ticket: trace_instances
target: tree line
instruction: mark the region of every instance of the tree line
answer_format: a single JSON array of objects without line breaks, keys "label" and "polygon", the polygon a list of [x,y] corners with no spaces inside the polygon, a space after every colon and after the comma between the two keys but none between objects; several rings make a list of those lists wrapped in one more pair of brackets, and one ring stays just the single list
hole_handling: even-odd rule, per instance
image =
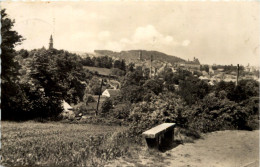
[{"label": "tree line", "polygon": [[117,68],[124,71],[126,70],[126,64],[124,59],[120,60],[115,60],[110,57],[106,56],[96,57],[91,57],[87,56],[86,58],[82,59],[82,64],[85,66],[90,66],[104,68]]}]

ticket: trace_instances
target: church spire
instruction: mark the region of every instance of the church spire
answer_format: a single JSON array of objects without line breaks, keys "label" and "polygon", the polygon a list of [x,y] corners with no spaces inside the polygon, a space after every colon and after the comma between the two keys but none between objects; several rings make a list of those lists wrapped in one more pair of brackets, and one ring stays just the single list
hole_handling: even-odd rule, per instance
[{"label": "church spire", "polygon": [[53,40],[52,35],[50,36],[49,49],[53,49]]}]

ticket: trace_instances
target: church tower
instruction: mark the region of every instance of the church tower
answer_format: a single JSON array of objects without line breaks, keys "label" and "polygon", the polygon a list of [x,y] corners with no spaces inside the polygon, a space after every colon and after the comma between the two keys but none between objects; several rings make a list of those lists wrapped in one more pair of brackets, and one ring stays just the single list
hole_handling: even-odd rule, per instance
[{"label": "church tower", "polygon": [[52,35],[50,36],[49,49],[53,49],[53,40]]}]

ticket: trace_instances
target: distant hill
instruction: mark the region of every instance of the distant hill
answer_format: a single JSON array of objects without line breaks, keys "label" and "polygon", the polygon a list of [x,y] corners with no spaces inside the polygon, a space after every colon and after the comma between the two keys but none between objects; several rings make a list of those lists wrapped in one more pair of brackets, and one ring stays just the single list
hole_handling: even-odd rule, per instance
[{"label": "distant hill", "polygon": [[141,55],[143,61],[149,61],[152,54],[154,60],[171,63],[172,64],[180,62],[186,62],[185,60],[175,56],[168,55],[164,53],[156,51],[136,50],[123,51],[119,52],[115,52],[108,50],[96,50],[94,51],[97,57],[98,56],[108,56],[117,59],[125,59],[125,60],[127,64],[131,62],[135,63],[140,62],[139,56],[140,52],[141,51],[142,55],[142,57]]}]

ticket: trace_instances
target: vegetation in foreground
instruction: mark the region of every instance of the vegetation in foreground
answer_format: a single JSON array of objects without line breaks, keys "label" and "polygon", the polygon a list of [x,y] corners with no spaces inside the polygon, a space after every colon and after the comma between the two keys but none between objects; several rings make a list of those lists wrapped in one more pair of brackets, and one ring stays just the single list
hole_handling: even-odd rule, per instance
[{"label": "vegetation in foreground", "polygon": [[24,123],[4,122],[2,124],[1,154],[2,156],[1,165],[6,166],[81,166],[103,166],[107,161],[126,154],[130,146],[123,136],[125,128],[117,126],[105,126],[85,124],[81,124],[51,123],[23,122]]},{"label": "vegetation in foreground", "polygon": [[[144,139],[138,138],[138,144],[134,142],[130,135],[128,127],[118,126],[95,125],[89,124],[61,123],[50,122],[42,123],[32,121],[22,122],[15,122],[3,121],[1,125],[2,129],[2,147],[0,152],[2,156],[0,164],[6,167],[11,166],[59,166],[63,167],[80,166],[84,167],[89,166],[103,166],[117,158],[122,157],[126,157],[132,160],[133,163],[140,164],[134,160],[138,157],[140,152],[150,157],[154,160],[163,161],[160,153],[150,150],[146,150]],[[192,142],[193,139],[185,135],[180,134],[177,131],[175,140],[185,142]]]}]

